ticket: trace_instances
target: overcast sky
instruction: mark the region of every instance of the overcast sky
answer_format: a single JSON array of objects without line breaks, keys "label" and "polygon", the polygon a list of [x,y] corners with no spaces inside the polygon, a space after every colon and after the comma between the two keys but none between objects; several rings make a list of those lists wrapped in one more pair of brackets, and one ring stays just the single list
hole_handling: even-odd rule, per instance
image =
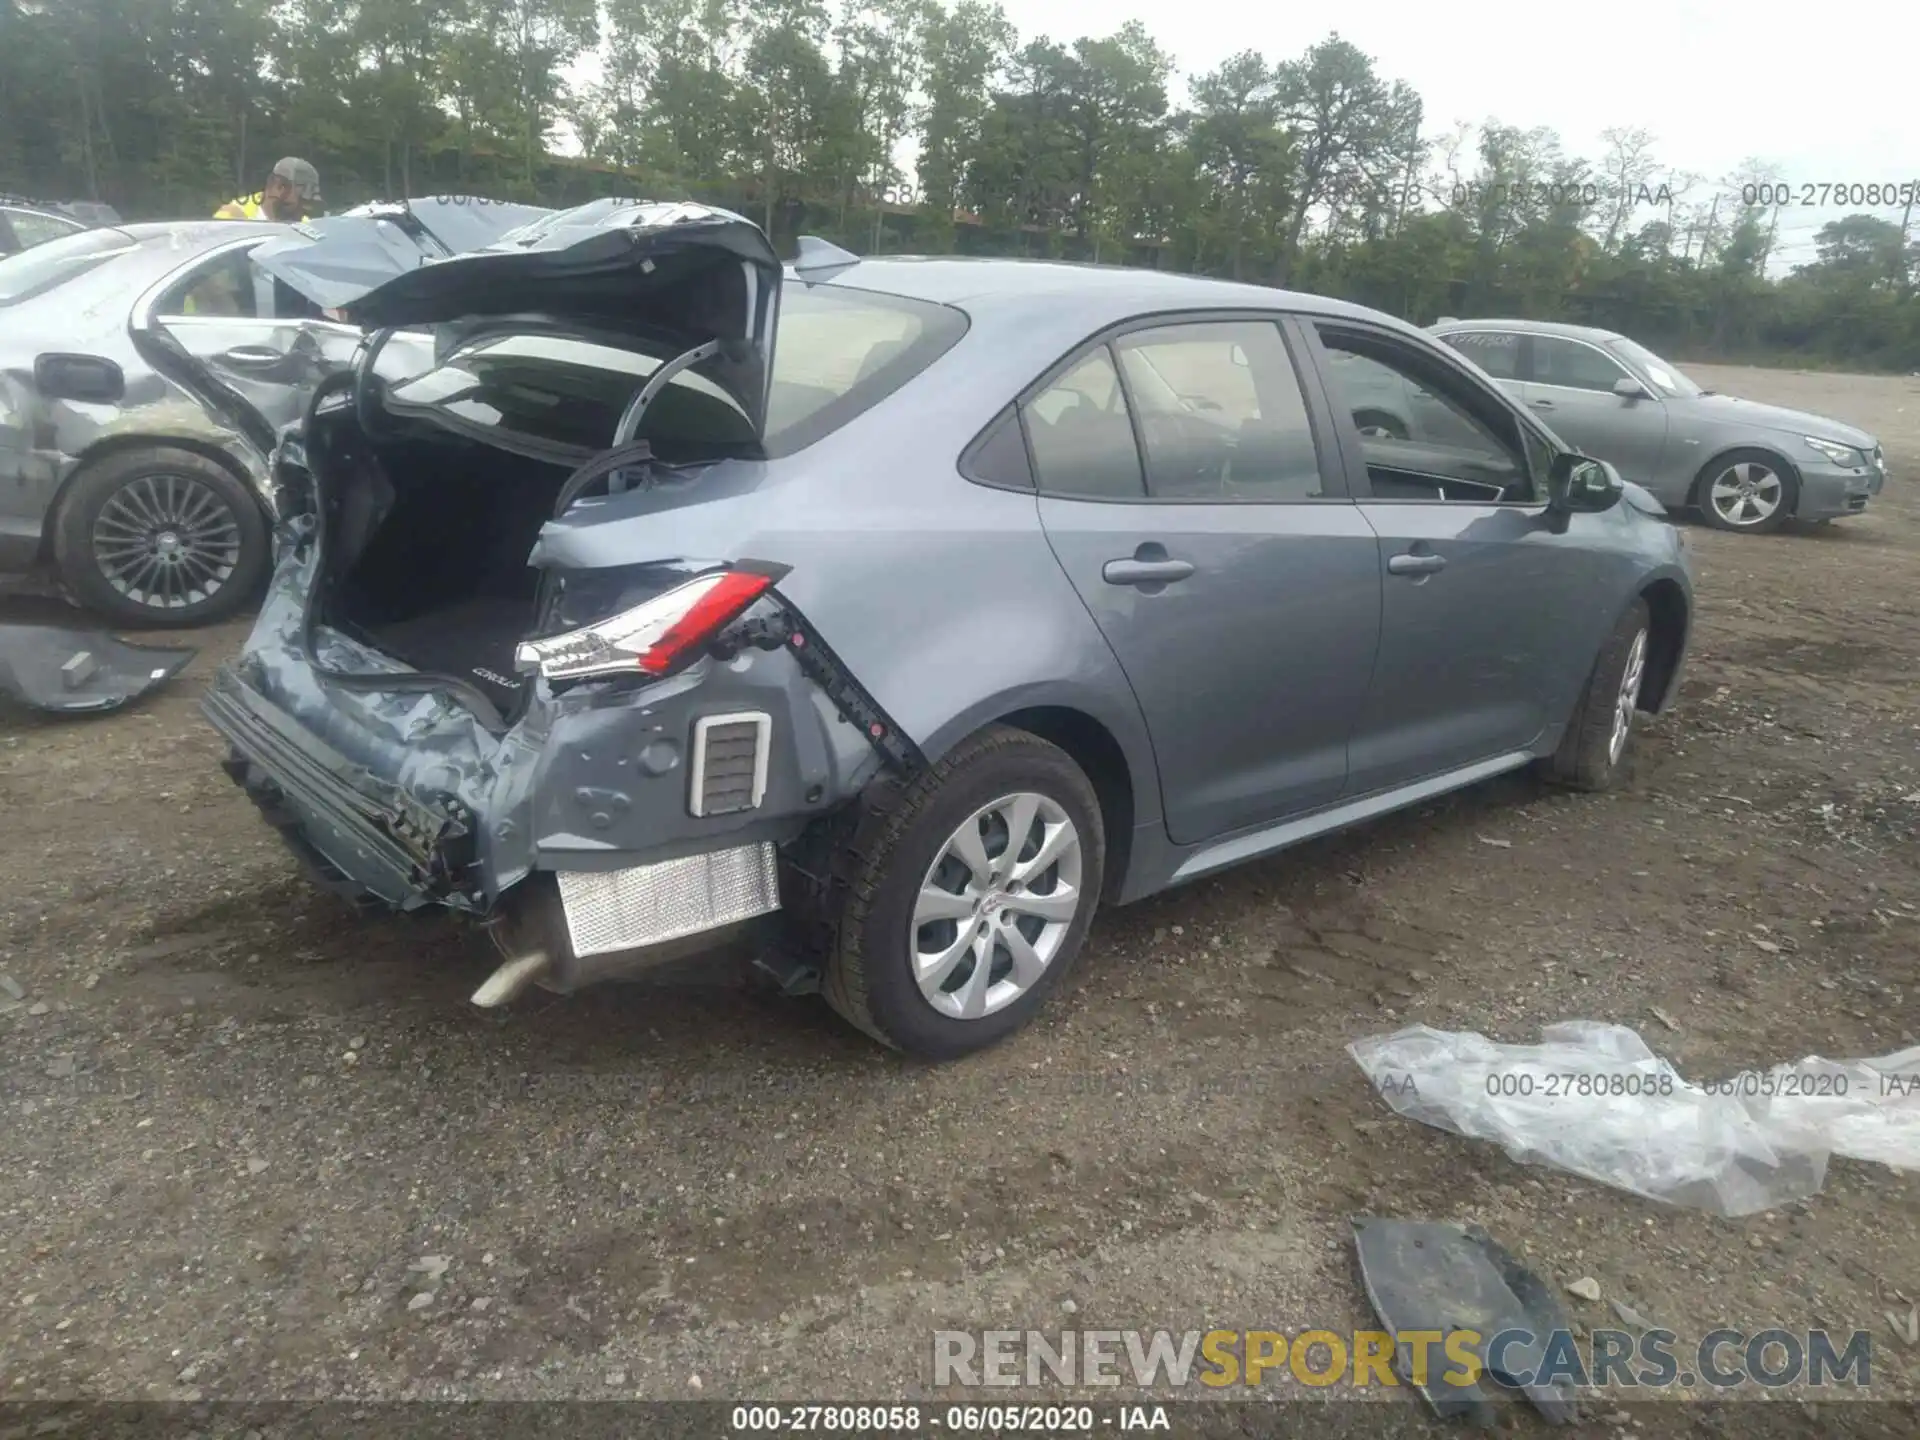
[{"label": "overcast sky", "polygon": [[[1429,137],[1490,118],[1521,127],[1548,126],[1560,132],[1569,153],[1598,163],[1605,153],[1599,132],[1611,126],[1646,128],[1662,165],[1719,181],[1750,156],[1774,164],[1795,186],[1794,203],[1782,211],[1774,272],[1812,257],[1811,237],[1824,223],[1865,206],[1799,203],[1799,185],[1920,182],[1920,94],[1910,72],[1920,48],[1920,5],[1908,0],[1829,0],[1791,10],[1737,11],[1697,0],[1562,7],[1530,0],[1370,0],[1334,19],[1331,10],[1217,0],[1001,0],[1023,40],[1045,35],[1059,41],[1110,34],[1129,18],[1139,18],[1178,65],[1171,103],[1184,103],[1186,79],[1249,47],[1274,60],[1295,57],[1334,29],[1374,58],[1382,77],[1407,81],[1424,97]],[[589,76],[599,67],[589,59],[574,73]],[[1898,221],[1898,206],[1876,211]]]},{"label": "overcast sky", "polygon": [[[1002,0],[1024,39],[1046,34],[1057,40],[1107,33],[1136,17],[1174,57],[1183,80],[1248,47],[1274,59],[1295,57],[1333,29],[1372,57],[1384,78],[1405,80],[1424,98],[1429,134],[1444,132],[1458,121],[1552,126],[1572,153],[1595,161],[1604,153],[1599,131],[1610,126],[1642,126],[1656,136],[1654,154],[1666,165],[1719,179],[1751,155],[1774,163],[1795,183],[1884,183],[1920,180],[1920,90],[1912,83],[1911,60],[1920,50],[1920,7],[1909,0],[1842,0],[1759,12],[1693,0],[1574,7],[1513,0],[1374,0],[1339,10],[1205,0]],[[1811,259],[1808,237],[1823,224],[1858,207],[1792,207],[1781,217],[1782,261]]]}]

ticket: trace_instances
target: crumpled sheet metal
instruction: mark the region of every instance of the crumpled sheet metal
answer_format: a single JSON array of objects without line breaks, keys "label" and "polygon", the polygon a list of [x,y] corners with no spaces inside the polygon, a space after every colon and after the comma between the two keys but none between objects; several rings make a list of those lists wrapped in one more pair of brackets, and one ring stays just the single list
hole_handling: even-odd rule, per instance
[{"label": "crumpled sheet metal", "polygon": [[197,655],[197,649],[133,645],[106,633],[49,625],[0,624],[0,692],[34,709],[57,714],[105,713],[116,710],[177,675]]},{"label": "crumpled sheet metal", "polygon": [[1650,1199],[1731,1217],[1755,1214],[1821,1190],[1830,1154],[1920,1170],[1920,1046],[1874,1059],[1835,1061],[1814,1057],[1703,1084],[1689,1082],[1627,1026],[1573,1020],[1546,1027],[1538,1045],[1502,1045],[1474,1032],[1445,1032],[1419,1025],[1352,1043],[1348,1051],[1396,1113],[1452,1133],[1499,1143],[1514,1160],[1558,1168]]}]

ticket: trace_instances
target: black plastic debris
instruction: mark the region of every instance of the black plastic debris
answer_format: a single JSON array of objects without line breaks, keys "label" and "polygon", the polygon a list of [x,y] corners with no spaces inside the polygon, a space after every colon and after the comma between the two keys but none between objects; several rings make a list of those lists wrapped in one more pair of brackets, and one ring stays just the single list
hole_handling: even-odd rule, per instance
[{"label": "black plastic debris", "polygon": [[[1394,1369],[1403,1382],[1419,1391],[1437,1415],[1491,1426],[1501,1393],[1523,1392],[1550,1423],[1562,1424],[1576,1418],[1577,1392],[1571,1379],[1536,1383],[1551,1348],[1573,1344],[1572,1327],[1549,1288],[1478,1226],[1352,1218],[1362,1280],[1369,1299],[1385,1330],[1394,1337],[1437,1332],[1443,1339],[1425,1346],[1424,1384],[1417,1377],[1415,1344],[1403,1340],[1394,1347]],[[1456,1357],[1471,1353],[1481,1373],[1470,1384]]]},{"label": "black plastic debris", "polygon": [[101,631],[84,631],[58,626],[4,624],[0,626],[0,691],[32,708],[56,714],[106,713],[118,709],[179,673],[198,654],[196,649],[131,645]]}]

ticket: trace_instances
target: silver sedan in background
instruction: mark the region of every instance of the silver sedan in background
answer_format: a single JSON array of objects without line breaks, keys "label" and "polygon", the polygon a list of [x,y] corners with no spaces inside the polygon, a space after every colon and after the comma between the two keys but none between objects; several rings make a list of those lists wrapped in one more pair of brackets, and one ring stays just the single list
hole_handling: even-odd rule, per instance
[{"label": "silver sedan in background", "polygon": [[[1548,322],[1504,319],[1445,320],[1431,328],[1440,340],[1470,358],[1571,446],[1615,465],[1624,478],[1640,484],[1671,508],[1694,507],[1716,528],[1748,533],[1771,531],[1789,517],[1820,522],[1862,512],[1886,481],[1883,449],[1874,436],[1835,419],[1706,391],[1673,365],[1632,340],[1611,331]],[[1403,418],[1387,407],[1374,419],[1389,428]]]},{"label": "silver sedan in background", "polygon": [[[129,224],[79,231],[0,259],[0,573],[52,566],[69,596],[117,625],[183,627],[220,620],[245,604],[267,574],[274,507],[267,460],[281,428],[302,417],[320,381],[345,367],[364,339],[360,328],[327,318],[319,306],[253,263],[257,247],[295,228],[264,222],[199,221]],[[550,211],[446,196],[437,200],[361,209],[382,222],[369,229],[369,246],[415,263],[477,246]],[[407,333],[383,348],[378,369],[385,376],[415,373],[432,360],[432,336]]]}]

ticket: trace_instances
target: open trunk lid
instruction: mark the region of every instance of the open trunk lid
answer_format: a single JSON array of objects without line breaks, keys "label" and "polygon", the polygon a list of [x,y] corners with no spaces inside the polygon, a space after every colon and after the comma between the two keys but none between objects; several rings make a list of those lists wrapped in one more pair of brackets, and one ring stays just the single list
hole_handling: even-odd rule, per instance
[{"label": "open trunk lid", "polygon": [[362,213],[312,221],[252,252],[257,264],[316,302],[371,330],[483,326],[513,317],[536,317],[622,335],[673,356],[711,345],[698,367],[733,398],[758,433],[764,431],[782,268],[765,232],[738,214],[695,204],[602,200],[500,229],[488,243],[450,255],[436,253],[434,223],[445,229],[459,223],[470,241],[493,206],[447,204],[431,214]]}]

